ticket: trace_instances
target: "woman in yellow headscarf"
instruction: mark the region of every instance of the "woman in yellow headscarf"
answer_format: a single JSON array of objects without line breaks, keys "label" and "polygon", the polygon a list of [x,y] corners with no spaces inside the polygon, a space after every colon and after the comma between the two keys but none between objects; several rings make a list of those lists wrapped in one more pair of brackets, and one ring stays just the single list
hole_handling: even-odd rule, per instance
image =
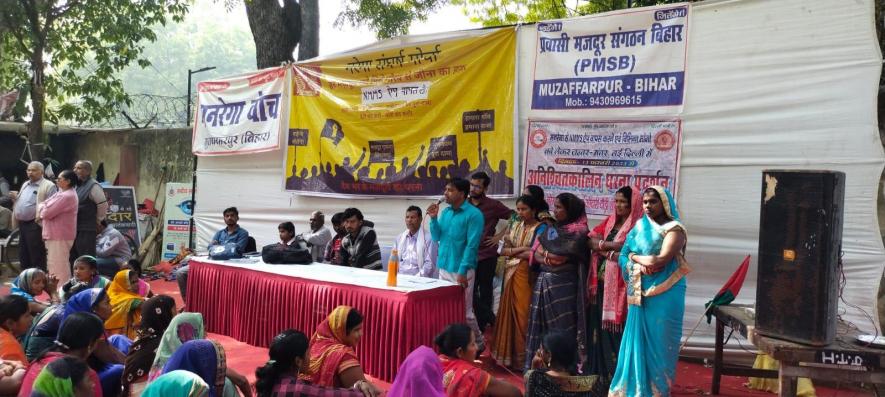
[{"label": "woman in yellow headscarf", "polygon": [[140,305],[144,302],[144,298],[138,293],[139,286],[137,273],[130,270],[121,270],[115,276],[112,282],[108,288],[108,294],[112,308],[112,314],[105,322],[105,329],[111,334],[120,334],[128,337],[133,340],[136,338],[136,333],[140,319]]},{"label": "woman in yellow headscarf", "polygon": [[[311,338],[308,370],[301,375],[301,379],[318,386],[350,388],[361,382],[366,382],[365,375],[356,355],[354,348],[361,338],[363,327],[363,316],[356,310],[347,306],[337,306],[324,321],[317,326],[316,332]],[[369,383],[375,395],[381,394],[379,389]]]}]

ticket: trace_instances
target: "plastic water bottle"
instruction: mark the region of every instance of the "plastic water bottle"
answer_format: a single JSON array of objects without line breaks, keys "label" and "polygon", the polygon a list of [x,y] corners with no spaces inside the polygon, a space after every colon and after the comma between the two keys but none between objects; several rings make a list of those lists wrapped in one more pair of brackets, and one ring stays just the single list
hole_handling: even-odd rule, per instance
[{"label": "plastic water bottle", "polygon": [[393,287],[397,285],[397,277],[399,264],[398,253],[397,249],[393,249],[390,256],[388,263],[387,276],[387,280],[386,285]]}]

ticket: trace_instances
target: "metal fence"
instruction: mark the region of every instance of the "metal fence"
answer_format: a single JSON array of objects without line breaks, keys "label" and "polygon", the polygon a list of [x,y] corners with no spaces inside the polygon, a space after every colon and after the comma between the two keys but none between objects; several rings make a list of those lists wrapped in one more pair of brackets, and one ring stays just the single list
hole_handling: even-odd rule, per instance
[{"label": "metal fence", "polygon": [[147,94],[130,94],[131,105],[122,105],[117,108],[113,117],[99,122],[78,124],[79,127],[94,128],[163,128],[186,127],[186,120],[187,96],[167,96]]}]

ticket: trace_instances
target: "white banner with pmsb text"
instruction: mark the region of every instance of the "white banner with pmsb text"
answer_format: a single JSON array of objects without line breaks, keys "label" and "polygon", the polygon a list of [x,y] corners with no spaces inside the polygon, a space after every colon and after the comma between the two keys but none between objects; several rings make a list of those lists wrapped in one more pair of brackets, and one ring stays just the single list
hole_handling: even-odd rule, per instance
[{"label": "white banner with pmsb text", "polygon": [[614,209],[614,193],[623,186],[642,189],[656,185],[666,186],[676,195],[681,139],[681,122],[677,120],[663,121],[601,122],[580,122],[536,121],[529,121],[528,137],[522,186],[537,185],[543,188],[546,196],[552,199],[561,193],[572,193],[584,200],[588,215],[609,215]]},{"label": "white banner with pmsb text", "polygon": [[275,150],[280,147],[279,136],[288,127],[290,71],[288,67],[280,67],[222,80],[200,82],[197,86],[198,90],[198,98],[194,120],[192,150],[195,155],[222,155],[254,153]]},{"label": "white banner with pmsb text", "polygon": [[[537,24],[535,67],[531,108],[537,116],[539,110],[579,110],[620,109],[615,115],[647,114],[650,108],[665,107],[669,114],[681,113],[685,89],[685,71],[688,30],[689,5],[682,4],[636,10],[628,10],[573,19],[542,22]],[[635,108],[633,112],[624,110]]]}]

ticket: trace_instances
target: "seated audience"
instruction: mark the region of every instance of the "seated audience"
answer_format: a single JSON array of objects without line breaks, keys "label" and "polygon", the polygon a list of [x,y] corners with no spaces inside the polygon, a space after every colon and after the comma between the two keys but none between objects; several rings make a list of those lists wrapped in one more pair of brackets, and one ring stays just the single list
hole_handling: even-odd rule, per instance
[{"label": "seated audience", "polygon": [[324,255],[323,262],[338,265],[343,265],[340,253],[341,244],[344,237],[347,233],[343,225],[343,211],[332,215],[331,221],[335,234],[326,246]]},{"label": "seated audience", "polygon": [[27,356],[30,361],[42,352],[53,345],[62,321],[67,301],[79,292],[90,289],[88,285],[84,283],[76,283],[61,294],[63,304],[53,305],[46,309],[35,317],[27,333],[22,339],[22,345]]},{"label": "seated audience", "polygon": [[524,376],[526,384],[526,395],[543,397],[550,396],[576,397],[583,396],[591,397],[605,394],[598,375],[582,376],[577,376],[578,351],[574,337],[559,331],[551,331],[542,340],[541,348],[537,351],[532,361],[532,369],[526,372]]},{"label": "seated audience", "polygon": [[138,294],[139,288],[137,273],[131,270],[121,270],[114,276],[114,280],[108,288],[107,293],[110,299],[112,310],[112,314],[105,322],[106,331],[111,334],[119,334],[127,337],[131,340],[136,338],[136,325],[140,322],[141,314],[139,307],[144,301],[144,297]]},{"label": "seated audience", "polygon": [[126,239],[121,232],[117,230],[104,219],[98,223],[97,230],[98,234],[96,240],[96,254],[99,272],[104,276],[112,278],[132,256],[131,249]]},{"label": "seated audience", "polygon": [[131,270],[136,273],[136,277],[138,278],[138,294],[145,298],[150,298],[154,296],[149,283],[142,279],[142,270],[141,263],[136,259],[131,259],[121,267],[121,270]]},{"label": "seated audience", "polygon": [[[103,334],[92,353],[90,360],[90,366],[98,373],[102,389],[109,395],[116,395],[120,387],[120,380],[126,355],[132,342],[129,338],[122,335],[114,335],[107,337]],[[112,316],[113,312],[107,290],[94,288],[80,292],[72,296],[66,303],[62,319],[62,323],[70,316],[76,313],[84,312],[96,314],[106,326],[108,319]]]},{"label": "seated audience", "polygon": [[204,397],[208,396],[209,388],[208,384],[195,374],[184,370],[176,370],[163,375],[158,378],[153,382],[149,384],[142,395],[142,397]]},{"label": "seated audience", "polygon": [[280,240],[279,244],[287,246],[291,246],[292,244],[296,243],[295,228],[292,222],[287,221],[279,224],[278,227],[279,236]]},{"label": "seated audience", "polygon": [[187,312],[176,315],[163,333],[148,375],[148,382],[152,382],[162,374],[162,370],[171,355],[185,342],[192,340],[205,338],[205,333],[202,315],[199,313],[193,313]]},{"label": "seated audience", "polygon": [[386,397],[445,397],[446,393],[442,383],[443,375],[441,364],[435,352],[427,346],[419,346],[407,356],[397,372],[396,377]]},{"label": "seated audience", "polygon": [[[47,308],[51,303],[56,304],[61,301],[56,290],[58,283],[58,279],[52,275],[47,276],[45,272],[37,268],[30,268],[22,271],[13,281],[10,285],[12,295],[17,295],[25,298],[28,303],[31,313],[38,314]],[[35,299],[45,291],[50,295],[50,303],[40,302]]]},{"label": "seated audience", "polygon": [[477,348],[475,336],[470,327],[465,324],[451,324],[435,338],[434,343],[442,354],[438,355],[443,369],[443,383],[448,397],[475,397],[484,396],[501,397],[522,396],[521,392],[514,386],[504,381],[493,378],[490,374],[482,369],[475,362],[477,355]]},{"label": "seated audience", "polygon": [[301,396],[317,396],[333,395],[341,397],[374,397],[375,390],[366,382],[358,382],[353,389],[336,389],[313,385],[297,378],[302,370],[306,370],[309,362],[308,349],[309,341],[305,334],[295,330],[289,329],[274,337],[269,348],[269,359],[265,365],[256,369],[256,389],[258,397],[282,397],[294,395]]},{"label": "seated audience", "polygon": [[29,309],[27,300],[23,297],[18,295],[9,295],[0,297],[0,359],[5,360],[18,361],[24,365],[28,365],[28,361],[22,347],[17,338],[25,334],[30,326],[33,317]]},{"label": "seated audience", "polygon": [[323,262],[324,251],[326,246],[332,238],[332,233],[328,227],[324,226],[324,219],[325,215],[320,211],[314,211],[309,218],[310,232],[307,232],[299,234],[302,240],[306,242],[307,246],[310,250],[314,262]]},{"label": "seated audience", "polygon": [[394,242],[393,249],[398,250],[399,262],[398,273],[438,279],[438,272],[436,266],[436,261],[438,246],[429,233],[422,225],[422,210],[416,206],[411,206],[406,210],[405,219],[406,230],[400,234]]},{"label": "seated audience", "polygon": [[[216,232],[208,248],[210,248],[215,245],[219,245],[234,244],[237,252],[241,254],[245,252],[246,246],[248,241],[249,233],[238,225],[239,217],[237,207],[229,207],[223,211],[224,220],[226,227]],[[187,264],[183,264],[175,273],[177,282],[183,299],[186,299],[187,278],[189,267]]]},{"label": "seated audience", "polygon": [[32,397],[70,397],[93,396],[94,383],[92,379],[89,375],[89,368],[85,361],[75,357],[67,356],[49,363],[46,367],[44,367],[33,383]]},{"label": "seated audience", "polygon": [[345,229],[347,233],[342,240],[340,251],[342,264],[346,266],[377,270],[382,269],[380,249],[377,243],[377,237],[373,228],[374,224],[364,220],[363,215],[360,210],[353,208],[349,208],[344,211],[343,222]]},{"label": "seated audience", "polygon": [[[104,332],[103,322],[94,314],[80,311],[66,318],[59,331],[54,345],[37,356],[29,366],[23,380],[21,389],[18,393],[18,397],[27,397],[31,395],[34,383],[43,368],[54,361],[67,357],[73,357],[84,361],[88,359],[98,344]],[[102,396],[101,384],[98,375],[93,369],[88,368],[87,373],[93,384],[92,390],[95,396]]]},{"label": "seated audience", "polygon": [[202,339],[187,341],[175,351],[164,366],[163,373],[167,373],[177,370],[185,370],[197,374],[206,382],[209,388],[208,397],[239,397],[238,388],[246,397],[251,397],[251,387],[245,377],[239,376],[235,387],[232,379],[226,375],[232,373],[231,369],[227,367],[224,348],[219,343],[209,340]]},{"label": "seated audience", "polygon": [[[323,322],[319,324],[310,342],[310,359],[307,370],[302,372],[301,379],[319,386],[351,388],[361,382],[367,382],[364,372],[359,362],[354,349],[362,337],[363,317],[357,310],[347,306],[337,306]],[[369,382],[369,386],[379,392],[375,386]]]},{"label": "seated audience", "polygon": [[97,259],[88,255],[77,257],[73,265],[73,277],[64,284],[61,288],[60,294],[62,296],[74,286],[78,284],[85,284],[89,288],[104,288],[110,284],[110,280],[99,273]]},{"label": "seated audience", "polygon": [[9,396],[14,396],[20,390],[26,371],[26,366],[19,362],[8,360],[0,360],[0,395]]},{"label": "seated audience", "polygon": [[147,300],[141,307],[142,319],[137,332],[137,337],[131,346],[125,360],[124,371],[122,377],[123,397],[139,396],[147,385],[148,374],[160,344],[161,337],[177,313],[174,298],[164,295],[157,295]]}]

